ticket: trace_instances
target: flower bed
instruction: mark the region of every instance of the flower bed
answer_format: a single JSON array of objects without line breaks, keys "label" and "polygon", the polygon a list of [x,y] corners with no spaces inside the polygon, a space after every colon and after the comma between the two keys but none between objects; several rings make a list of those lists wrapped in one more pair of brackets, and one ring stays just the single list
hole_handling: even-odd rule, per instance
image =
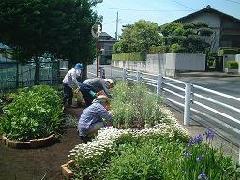
[{"label": "flower bed", "polygon": [[4,108],[4,114],[0,121],[0,130],[6,138],[10,140],[24,142],[36,139],[46,138],[58,132],[62,123],[61,117],[63,109],[61,99],[56,90],[46,85],[41,85],[39,86],[35,86],[31,88],[26,88],[21,90],[14,96],[13,101]]},{"label": "flower bed", "polygon": [[[160,104],[159,98],[152,98],[146,93],[146,88],[139,85],[131,87],[121,83],[117,85],[114,91],[115,96],[112,102],[112,106],[114,118],[114,127],[101,129],[94,140],[85,144],[76,145],[69,155],[72,164],[67,167],[73,179],[103,179],[108,180],[117,179],[121,180],[130,179],[198,179],[204,180],[207,179],[235,179],[239,178],[237,167],[230,158],[224,157],[222,153],[215,150],[210,146],[214,134],[211,130],[207,130],[206,133],[198,135],[194,138],[190,138],[186,130],[179,125],[172,115],[170,111]],[[207,143],[202,143],[204,138]],[[126,129],[119,129],[119,127],[124,128]],[[144,105],[143,108],[139,105]],[[137,103],[133,100],[136,99]]]}]

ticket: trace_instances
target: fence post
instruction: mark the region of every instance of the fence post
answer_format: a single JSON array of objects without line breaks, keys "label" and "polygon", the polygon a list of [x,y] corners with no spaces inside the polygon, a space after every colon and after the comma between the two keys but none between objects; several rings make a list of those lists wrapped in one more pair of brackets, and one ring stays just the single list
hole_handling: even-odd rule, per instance
[{"label": "fence post", "polygon": [[157,95],[160,95],[161,91],[162,81],[162,75],[160,74],[158,75],[157,86]]},{"label": "fence post", "polygon": [[123,81],[126,81],[127,79],[127,69],[125,68],[123,68]]},{"label": "fence post", "polygon": [[19,64],[20,63],[16,62],[16,88],[20,87],[19,86]]},{"label": "fence post", "polygon": [[190,111],[191,95],[191,85],[190,83],[186,83],[185,92],[185,99],[184,114],[184,125],[187,126],[189,125],[190,117]]},{"label": "fence post", "polygon": [[141,82],[141,72],[139,71],[137,71],[137,82]]},{"label": "fence post", "polygon": [[239,150],[239,159],[238,163],[240,166],[240,147]]}]

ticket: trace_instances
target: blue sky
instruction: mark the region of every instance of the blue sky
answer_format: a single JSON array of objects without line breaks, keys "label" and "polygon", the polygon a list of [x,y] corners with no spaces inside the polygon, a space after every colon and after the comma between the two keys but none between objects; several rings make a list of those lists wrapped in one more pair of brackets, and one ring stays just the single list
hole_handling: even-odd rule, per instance
[{"label": "blue sky", "polygon": [[117,10],[119,13],[119,23],[118,34],[121,34],[122,25],[127,24],[131,24],[141,19],[150,21],[158,23],[160,25],[174,20],[187,15],[203,8],[209,5],[213,8],[240,19],[240,0],[103,0],[103,3],[100,4],[95,8],[99,14],[103,16],[103,30],[114,37],[116,26],[116,16]]}]

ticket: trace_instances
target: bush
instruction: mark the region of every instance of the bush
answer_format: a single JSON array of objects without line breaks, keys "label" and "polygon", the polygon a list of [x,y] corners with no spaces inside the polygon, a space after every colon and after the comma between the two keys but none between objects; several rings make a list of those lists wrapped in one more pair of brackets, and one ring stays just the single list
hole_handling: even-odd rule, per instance
[{"label": "bush", "polygon": [[149,52],[150,54],[163,53],[167,53],[169,51],[169,47],[167,46],[153,46],[151,47],[150,48]]},{"label": "bush", "polygon": [[219,56],[223,56],[225,54],[236,54],[240,53],[240,48],[223,48],[219,50],[218,53]]},{"label": "bush", "polygon": [[227,61],[225,65],[225,67],[226,67],[230,69],[238,69],[239,65],[238,62],[234,61]]},{"label": "bush", "polygon": [[146,125],[153,126],[159,123],[168,123],[172,122],[162,113],[160,106],[161,106],[161,98],[155,94],[149,94],[146,86],[138,84],[130,86],[124,83],[118,83],[113,90],[113,99],[111,103],[113,114],[113,123],[115,127],[128,128],[133,127],[138,128],[142,128]]},{"label": "bush", "polygon": [[185,48],[180,45],[176,43],[174,44],[172,44],[170,48],[170,52],[175,53],[181,53],[188,52],[184,49]]},{"label": "bush", "polygon": [[26,88],[19,91],[14,97],[13,102],[8,105],[4,108],[4,115],[1,121],[0,126],[4,135],[8,138],[13,140],[26,141],[31,139],[42,138],[47,137],[52,134],[59,130],[61,123],[62,107],[62,103],[61,99],[58,94],[54,89],[49,86],[45,85],[40,85],[30,88]]},{"label": "bush", "polygon": [[126,53],[112,54],[112,60],[115,61],[145,61],[146,59],[146,54],[144,53],[137,52],[135,53]]},{"label": "bush", "polygon": [[198,135],[191,139],[188,144],[177,140],[172,140],[166,137],[157,137],[153,138],[149,137],[137,142],[135,141],[123,144],[118,147],[119,155],[113,157],[105,174],[105,180],[117,179],[120,180],[144,179],[148,180],[167,179],[202,179],[200,180],[209,179],[239,179],[239,174],[237,171],[236,165],[231,158],[223,156],[223,154],[218,152],[207,144],[202,144],[203,135]]}]

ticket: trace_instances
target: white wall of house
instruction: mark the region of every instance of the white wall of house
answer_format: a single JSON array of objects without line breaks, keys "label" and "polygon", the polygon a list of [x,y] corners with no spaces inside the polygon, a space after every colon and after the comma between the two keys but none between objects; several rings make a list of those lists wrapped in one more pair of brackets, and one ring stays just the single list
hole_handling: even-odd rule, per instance
[{"label": "white wall of house", "polygon": [[164,76],[168,76],[172,77],[175,76],[175,73],[181,71],[205,71],[205,54],[196,54],[176,53],[168,53],[164,54],[148,54],[147,57],[146,61],[113,61],[112,64],[113,66],[123,68],[134,70],[142,71],[155,74],[161,74]]}]

